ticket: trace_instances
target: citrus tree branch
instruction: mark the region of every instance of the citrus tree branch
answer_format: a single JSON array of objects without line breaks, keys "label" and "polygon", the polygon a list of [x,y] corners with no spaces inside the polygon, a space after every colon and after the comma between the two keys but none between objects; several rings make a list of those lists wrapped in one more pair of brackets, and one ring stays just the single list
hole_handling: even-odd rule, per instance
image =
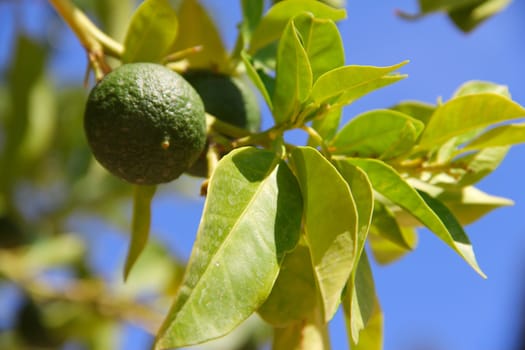
[{"label": "citrus tree branch", "polygon": [[81,43],[86,49],[90,53],[97,55],[105,53],[109,55],[117,58],[121,57],[123,50],[123,46],[101,31],[84,13],[68,0],[48,0],[58,13],[70,27],[78,38]]}]

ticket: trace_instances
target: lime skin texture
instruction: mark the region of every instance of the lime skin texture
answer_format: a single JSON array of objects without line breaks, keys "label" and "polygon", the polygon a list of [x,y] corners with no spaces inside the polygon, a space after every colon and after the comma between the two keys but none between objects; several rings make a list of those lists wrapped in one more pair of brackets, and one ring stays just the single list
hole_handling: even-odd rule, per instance
[{"label": "lime skin texture", "polygon": [[88,97],[84,118],[85,133],[92,152],[100,164],[113,174],[133,184],[151,185],[169,182],[177,178],[193,165],[203,151],[206,143],[206,120],[204,106],[199,94],[182,76],[159,64],[147,63],[132,63],[122,65],[105,76],[91,91]]},{"label": "lime skin texture", "polygon": [[[222,121],[247,130],[251,132],[256,132],[260,131],[261,119],[261,115],[257,98],[252,89],[240,78],[210,71],[211,70],[191,70],[183,74],[184,78],[192,85],[202,98],[206,112],[212,115]],[[187,172],[188,174],[199,177],[207,177],[208,173],[208,168],[205,151],[198,160]]]}]

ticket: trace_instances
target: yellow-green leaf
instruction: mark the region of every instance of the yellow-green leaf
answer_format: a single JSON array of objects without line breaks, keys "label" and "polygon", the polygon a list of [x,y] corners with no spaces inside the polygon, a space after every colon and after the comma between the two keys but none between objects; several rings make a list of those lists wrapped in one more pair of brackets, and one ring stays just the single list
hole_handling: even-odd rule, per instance
[{"label": "yellow-green leaf", "polygon": [[178,21],[176,13],[170,4],[168,0],[145,0],[137,9],[134,13],[128,28],[124,42],[124,51],[121,59],[123,63],[138,62],[161,62],[164,56],[166,55],[176,39],[178,30]]}]

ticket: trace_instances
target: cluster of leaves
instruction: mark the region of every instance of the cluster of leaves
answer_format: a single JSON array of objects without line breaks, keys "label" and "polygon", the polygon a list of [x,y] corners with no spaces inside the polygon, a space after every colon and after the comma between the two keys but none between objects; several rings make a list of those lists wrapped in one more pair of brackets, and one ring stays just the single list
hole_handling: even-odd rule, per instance
[{"label": "cluster of leaves", "polygon": [[407,19],[417,19],[436,12],[444,12],[461,31],[466,32],[470,32],[486,20],[501,11],[510,4],[511,0],[436,0],[419,0],[419,13],[415,15],[399,12],[400,16]]},{"label": "cluster of leaves", "polygon": [[[372,255],[381,263],[392,262],[414,248],[417,240],[416,228],[423,225],[456,252],[478,273],[484,277],[462,225],[477,219],[492,209],[511,204],[509,200],[488,195],[473,185],[497,167],[512,144],[524,141],[521,124],[495,125],[525,116],[525,109],[512,101],[505,87],[485,82],[470,82],[460,87],[450,100],[433,105],[406,101],[389,109],[374,110],[356,116],[339,129],[342,108],[368,93],[405,78],[396,72],[405,62],[386,67],[345,66],[343,45],[335,22],[345,18],[345,11],[315,1],[290,0],[277,3],[264,13],[264,1],[242,1],[243,19],[236,47],[230,56],[226,55],[210,19],[203,22],[208,30],[206,36],[195,35],[183,40],[179,50],[203,42],[207,54],[188,57],[189,64],[222,70],[243,69],[261,94],[273,115],[274,126],[263,132],[249,135],[232,143],[234,150],[220,160],[209,181],[207,198],[196,241],[181,285],[166,319],[157,335],[156,348],[161,349],[196,344],[225,335],[255,312],[275,328],[273,349],[324,349],[329,343],[325,326],[342,304],[345,314],[352,349],[380,349],[382,316],[376,296],[365,245],[368,239]],[[283,135],[291,129],[302,129],[309,134],[308,146],[286,144]],[[124,52],[130,52],[137,42],[154,44],[141,31],[128,31]],[[137,11],[133,21],[150,15],[164,2],[148,0]],[[158,24],[154,34],[167,33],[164,26]],[[181,12],[179,16],[180,24],[190,13]],[[187,6],[197,6],[193,1],[182,1]],[[168,48],[156,41],[155,48]],[[158,50],[157,60],[166,54]]]},{"label": "cluster of leaves", "polygon": [[[68,88],[56,100],[43,73],[45,50],[23,36],[19,41],[8,89],[0,91],[9,103],[2,108],[2,130],[9,130],[2,144],[0,186],[0,234],[6,237],[28,237],[24,242],[9,243],[9,250],[0,250],[1,278],[15,283],[25,291],[28,299],[19,320],[36,319],[59,308],[71,317],[61,324],[61,334],[91,340],[93,348],[111,348],[108,342],[94,343],[116,325],[107,321],[112,318],[136,321],[152,321],[158,349],[188,346],[224,336],[256,312],[273,328],[273,349],[329,349],[326,326],[338,308],[343,307],[351,349],[381,349],[383,319],[367,254],[380,263],[392,263],[416,247],[418,227],[426,227],[461,256],[475,270],[483,276],[462,226],[511,201],[484,193],[474,185],[497,167],[512,144],[524,142],[523,124],[507,123],[525,116],[525,109],[512,101],[506,87],[484,82],[469,82],[460,87],[450,99],[433,104],[411,101],[356,116],[340,128],[343,107],[371,92],[406,77],[396,72],[405,62],[386,67],[345,66],[343,45],[336,23],[347,16],[338,1],[290,0],[278,1],[268,10],[262,0],[241,0],[243,18],[235,48],[229,54],[210,16],[196,0],[177,0],[174,8],[168,0],[146,0],[135,11],[125,33],[122,48],[111,53],[123,63],[142,61],[165,63],[174,69],[203,68],[230,74],[246,74],[260,93],[273,116],[274,125],[265,131],[227,140],[232,151],[220,160],[208,183],[208,194],[192,255],[181,278],[182,266],[148,239],[153,188],[135,187],[131,243],[124,273],[133,272],[127,286],[137,280],[137,291],[152,286],[165,296],[176,291],[172,306],[158,331],[155,326],[157,318],[131,298],[117,299],[118,293],[110,293],[86,265],[82,243],[70,236],[55,236],[74,209],[100,213],[105,216],[131,192],[93,163],[84,144],[79,119],[85,94]],[[66,196],[58,197],[27,224],[26,204],[17,203],[17,195],[29,185],[50,188],[57,184]],[[56,266],[70,265],[79,283],[70,290],[58,292],[34,277]],[[302,128],[309,136],[308,145],[300,146],[284,142],[286,132]],[[454,8],[446,0],[434,8],[421,1],[422,13]],[[65,339],[47,332],[42,346],[55,346]],[[98,1],[102,14],[123,12],[105,10],[122,1]],[[43,245],[33,245],[37,237],[47,237]],[[33,333],[20,321],[21,334]],[[212,124],[226,134],[233,128]],[[114,16],[100,17],[110,27]],[[463,1],[474,9],[483,3]],[[165,272],[158,279],[151,271]],[[29,236],[12,234],[20,229]],[[35,327],[48,327],[44,321]]]}]

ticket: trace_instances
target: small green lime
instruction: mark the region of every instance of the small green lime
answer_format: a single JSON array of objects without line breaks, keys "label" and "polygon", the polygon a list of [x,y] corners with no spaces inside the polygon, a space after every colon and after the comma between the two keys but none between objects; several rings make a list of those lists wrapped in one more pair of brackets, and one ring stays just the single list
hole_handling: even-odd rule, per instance
[{"label": "small green lime", "polygon": [[[183,74],[184,78],[192,85],[202,98],[206,112],[214,116],[220,120],[252,132],[259,132],[261,123],[261,116],[257,98],[252,89],[240,78],[213,72],[206,70],[192,70]],[[208,168],[205,151],[187,172],[191,175],[205,178],[208,174]]]},{"label": "small green lime", "polygon": [[192,165],[203,151],[206,141],[206,119],[202,100],[192,86],[178,74],[161,65],[149,63],[132,63],[123,65],[111,72],[92,89],[88,98],[84,118],[84,126],[88,142],[96,159],[108,170],[115,175],[131,183],[149,185],[168,182],[177,178]]},{"label": "small green lime", "polygon": [[240,78],[226,75],[205,70],[193,70],[183,74],[184,78],[192,85],[202,98],[206,112],[225,122],[252,132],[260,131],[261,117],[257,98],[252,89]]}]

